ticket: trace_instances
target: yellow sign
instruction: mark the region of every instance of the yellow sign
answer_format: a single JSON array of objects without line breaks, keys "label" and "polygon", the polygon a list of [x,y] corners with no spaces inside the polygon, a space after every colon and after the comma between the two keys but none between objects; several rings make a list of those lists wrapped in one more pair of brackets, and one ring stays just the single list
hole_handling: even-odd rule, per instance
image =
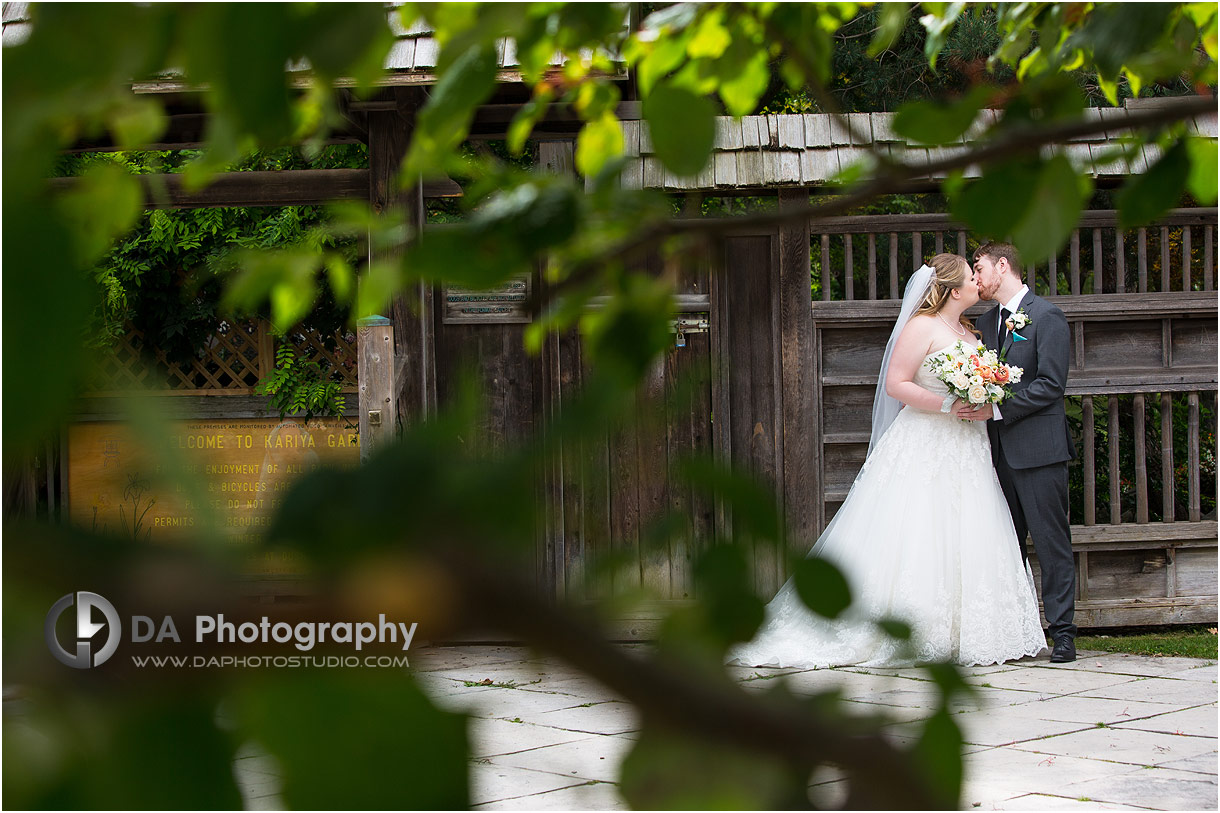
[{"label": "yellow sign", "polygon": [[264,533],[294,480],[322,466],[349,466],[359,463],[359,442],[356,428],[342,419],[314,419],[307,423],[298,419],[234,419],[170,422],[171,435],[154,444],[123,423],[109,422],[73,424],[68,432],[68,508],[72,522],[89,530],[152,542],[173,542],[197,536],[209,521],[233,543],[253,543]]}]

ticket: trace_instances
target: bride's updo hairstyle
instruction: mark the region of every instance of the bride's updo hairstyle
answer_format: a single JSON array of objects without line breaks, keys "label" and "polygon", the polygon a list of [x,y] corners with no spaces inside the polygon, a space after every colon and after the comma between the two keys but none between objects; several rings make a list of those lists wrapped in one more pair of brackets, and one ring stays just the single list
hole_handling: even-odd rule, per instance
[{"label": "bride's updo hairstyle", "polygon": [[[934,256],[929,264],[934,270],[926,296],[914,315],[935,315],[942,309],[949,298],[951,291],[961,287],[965,284],[973,284],[970,263],[963,257],[950,253],[942,253]],[[964,315],[960,317],[960,324],[978,335],[972,323]]]}]

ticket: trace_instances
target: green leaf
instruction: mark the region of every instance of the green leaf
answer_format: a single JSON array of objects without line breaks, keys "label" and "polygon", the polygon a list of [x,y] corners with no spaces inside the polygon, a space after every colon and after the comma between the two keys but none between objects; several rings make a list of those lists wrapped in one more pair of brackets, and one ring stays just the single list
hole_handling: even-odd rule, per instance
[{"label": "green leaf", "polygon": [[395,39],[389,27],[385,8],[376,4],[359,3],[350,5],[320,3],[309,6],[302,19],[297,23],[303,56],[307,58],[312,69],[325,79],[332,80],[342,77],[353,77],[366,84],[383,70],[385,59]]},{"label": "green leaf", "polygon": [[1014,161],[988,168],[981,178],[965,186],[961,193],[951,200],[951,210],[955,219],[970,226],[972,231],[983,237],[991,239],[1005,239],[1028,211],[1037,187],[1038,165],[1022,161]]},{"label": "green leaf", "polygon": [[622,764],[620,785],[623,796],[635,810],[765,810],[794,809],[808,802],[805,786],[808,770],[795,770],[774,759],[761,756],[756,752],[731,747],[706,739],[697,739],[645,728]]},{"label": "green leaf", "polygon": [[733,77],[721,80],[718,90],[720,96],[728,112],[735,117],[739,117],[751,114],[757,106],[760,98],[767,88],[770,80],[770,73],[767,55],[764,50],[756,50],[753,54],[735,73]]},{"label": "green leaf", "polygon": [[400,270],[396,263],[386,260],[372,262],[360,278],[357,291],[357,319],[384,313],[391,298],[402,286]]},{"label": "green leaf", "polygon": [[931,101],[918,101],[906,104],[899,110],[894,119],[893,127],[896,132],[910,140],[930,144],[941,144],[958,140],[969,128],[993,92],[989,87],[981,86],[974,89],[962,99],[949,105]]},{"label": "green leaf", "polygon": [[509,126],[506,140],[509,151],[514,155],[521,155],[529,136],[537,124],[546,114],[550,104],[554,99],[554,92],[547,88],[537,93],[524,105],[515,114]]},{"label": "green leaf", "polygon": [[1188,184],[1190,193],[1200,205],[1207,206],[1215,205],[1217,198],[1217,178],[1218,174],[1217,153],[1217,142],[1208,138],[1192,137],[1187,140],[1187,149],[1191,166]]},{"label": "green leaf", "polygon": [[1076,173],[1066,156],[1057,155],[1044,163],[1038,175],[1035,191],[1026,214],[1012,230],[1012,240],[1025,263],[1041,262],[1058,251],[1067,241],[1077,223],[1091,186],[1082,188],[1081,178]]},{"label": "green leaf", "polygon": [[121,105],[111,114],[109,125],[118,145],[129,150],[138,149],[159,138],[164,131],[168,121],[163,106],[150,100],[133,97],[129,102]]},{"label": "green leaf", "polygon": [[729,32],[725,26],[723,9],[714,7],[702,16],[694,27],[694,32],[687,45],[687,54],[693,59],[701,58],[716,59],[720,57],[729,46],[731,39]]},{"label": "green leaf", "polygon": [[850,588],[841,571],[827,560],[811,556],[802,560],[798,563],[793,574],[795,588],[805,605],[818,614],[826,618],[834,619],[850,606],[852,600]]},{"label": "green leaf", "polygon": [[962,735],[947,708],[942,708],[925,722],[920,739],[911,751],[912,756],[923,769],[923,773],[931,787],[943,800],[942,809],[958,809],[962,779]]},{"label": "green leaf", "polygon": [[677,68],[686,59],[686,42],[689,37],[688,31],[681,34],[671,34],[656,41],[652,49],[639,63],[637,76],[640,92],[645,96],[650,95],[658,81]]},{"label": "green leaf", "polygon": [[606,163],[622,154],[624,145],[624,138],[619,120],[613,112],[607,111],[597,119],[586,123],[578,135],[575,153],[576,170],[585,177],[592,177],[597,175]]},{"label": "green leaf", "polygon": [[709,158],[713,142],[715,109],[711,100],[670,84],[661,84],[643,100],[642,111],[649,124],[651,137],[657,156],[668,169],[680,176],[693,176],[703,169]]},{"label": "green leaf", "polygon": [[435,175],[441,172],[447,158],[465,138],[474,115],[475,108],[489,97],[494,90],[497,66],[494,48],[487,44],[478,44],[471,47],[454,60],[432,88],[427,102],[419,113],[410,148],[403,170],[406,177]]},{"label": "green leaf", "polygon": [[437,709],[411,680],[398,669],[281,669],[268,679],[247,681],[234,699],[233,712],[243,734],[261,743],[281,769],[284,801],[290,809],[465,809],[469,806],[466,720],[462,715]]},{"label": "green leaf", "polygon": [[877,625],[887,636],[900,641],[910,641],[913,631],[910,625],[906,622],[897,619],[889,618],[878,620]]},{"label": "green leaf", "polygon": [[1185,141],[1179,139],[1146,173],[1130,176],[1116,197],[1119,210],[1119,226],[1125,229],[1149,223],[1177,204],[1190,178],[1191,164]]},{"label": "green leaf", "polygon": [[137,180],[122,166],[116,163],[107,162],[93,164],[76,182],[75,186],[58,198],[58,208],[71,226],[74,233],[74,248],[82,265],[91,264],[112,248],[115,239],[135,225],[143,207],[143,192]]},{"label": "green leaf", "polygon": [[879,25],[875,36],[867,51],[867,57],[873,58],[893,46],[905,27],[909,14],[909,7],[905,2],[881,3],[879,15]]},{"label": "green leaf", "polygon": [[[948,4],[946,8],[939,9],[920,18],[920,21],[928,32],[925,47],[925,55],[931,68],[935,72],[938,57],[943,48],[954,25],[966,7],[966,2],[954,2]],[[942,7],[946,4],[933,4]],[[929,3],[924,5],[929,8]]]}]

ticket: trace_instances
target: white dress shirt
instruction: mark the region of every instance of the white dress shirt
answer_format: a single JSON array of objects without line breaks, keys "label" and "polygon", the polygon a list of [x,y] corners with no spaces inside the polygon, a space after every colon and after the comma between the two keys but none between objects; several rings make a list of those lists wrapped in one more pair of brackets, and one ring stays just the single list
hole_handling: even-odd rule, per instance
[{"label": "white dress shirt", "polygon": [[[1022,285],[1021,289],[1007,302],[1002,305],[1002,308],[1007,309],[1010,313],[1015,314],[1020,307],[1021,302],[1029,291],[1028,285]],[[993,415],[992,420],[1002,420],[1002,416],[998,404],[993,405]]]}]

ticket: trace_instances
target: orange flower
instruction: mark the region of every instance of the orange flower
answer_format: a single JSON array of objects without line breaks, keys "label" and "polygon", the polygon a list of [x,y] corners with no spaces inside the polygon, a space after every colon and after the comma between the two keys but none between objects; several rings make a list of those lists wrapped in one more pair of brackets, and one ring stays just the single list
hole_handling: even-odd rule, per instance
[{"label": "orange flower", "polygon": [[998,366],[994,372],[994,379],[995,383],[1002,385],[1007,383],[1009,379],[1009,371],[1007,367],[1003,366]]}]

